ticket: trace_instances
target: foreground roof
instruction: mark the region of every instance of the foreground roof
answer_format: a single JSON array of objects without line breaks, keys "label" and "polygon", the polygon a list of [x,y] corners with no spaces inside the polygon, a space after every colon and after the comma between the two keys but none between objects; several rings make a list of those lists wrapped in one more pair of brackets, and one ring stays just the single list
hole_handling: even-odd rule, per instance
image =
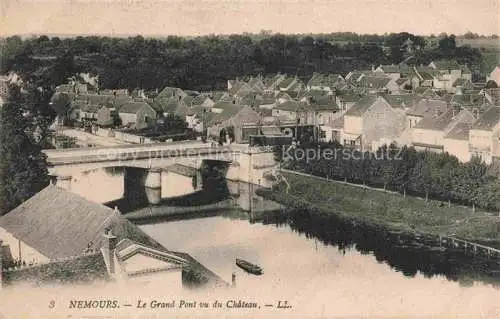
[{"label": "foreground roof", "polygon": [[64,258],[83,254],[89,248],[98,248],[102,245],[104,229],[111,229],[118,238],[128,238],[143,244],[158,248],[163,247],[126,219],[119,212],[107,207],[90,201],[78,195],[54,185],[50,185],[5,215],[0,218],[0,226],[15,237],[50,259]]}]

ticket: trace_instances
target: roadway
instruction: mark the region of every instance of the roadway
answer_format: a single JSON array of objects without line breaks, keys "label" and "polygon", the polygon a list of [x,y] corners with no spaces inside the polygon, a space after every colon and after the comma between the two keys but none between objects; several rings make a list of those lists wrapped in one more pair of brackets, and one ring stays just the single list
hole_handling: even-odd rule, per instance
[{"label": "roadway", "polygon": [[101,147],[113,146],[122,145],[128,145],[133,144],[123,141],[121,141],[112,137],[98,136],[90,133],[75,129],[71,128],[63,128],[57,130],[58,134],[74,138],[77,140],[77,144],[81,146],[86,147],[90,145]]}]

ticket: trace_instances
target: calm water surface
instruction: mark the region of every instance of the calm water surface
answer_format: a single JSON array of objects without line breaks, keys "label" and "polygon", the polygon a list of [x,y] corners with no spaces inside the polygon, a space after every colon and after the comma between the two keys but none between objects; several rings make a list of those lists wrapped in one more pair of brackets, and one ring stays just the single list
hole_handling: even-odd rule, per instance
[{"label": "calm water surface", "polygon": [[[436,252],[422,249],[421,245],[395,243],[377,230],[352,229],[337,220],[298,214],[271,214],[262,222],[250,222],[246,214],[236,210],[228,212],[216,212],[210,217],[192,217],[188,219],[139,225],[144,231],[168,249],[189,253],[204,265],[230,283],[232,274],[236,273],[236,286],[233,290],[235,297],[263,302],[275,302],[279,299],[288,300],[296,310],[295,314],[307,314],[313,317],[352,316],[392,316],[447,317],[452,316],[494,318],[500,317],[500,290],[492,284],[499,281],[499,264],[494,261],[475,261],[472,257],[453,253]],[[92,200],[105,202],[121,198],[124,190],[123,171],[118,169],[79,173],[72,185],[73,190]],[[162,194],[164,198],[190,193],[194,190],[187,179],[173,176],[174,180],[164,180]],[[235,265],[235,258],[241,258],[260,265],[265,272],[260,276],[250,275]],[[239,187],[240,199],[247,188]],[[229,185],[229,193],[234,193],[235,185]]]}]

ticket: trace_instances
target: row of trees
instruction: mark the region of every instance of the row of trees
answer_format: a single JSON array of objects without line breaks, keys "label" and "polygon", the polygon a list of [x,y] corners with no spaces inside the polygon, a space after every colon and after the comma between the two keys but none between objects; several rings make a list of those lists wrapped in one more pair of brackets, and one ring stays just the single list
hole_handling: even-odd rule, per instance
[{"label": "row of trees", "polygon": [[[288,168],[296,170],[302,170],[315,175],[348,182],[362,184],[415,195],[468,205],[473,205],[489,210],[500,209],[500,186],[496,171],[493,166],[488,166],[477,157],[466,163],[460,163],[457,158],[446,153],[420,152],[411,147],[398,148],[394,145],[383,146],[374,153],[362,153],[334,144],[302,145],[285,155],[283,148],[277,149],[277,155],[284,161],[283,165]],[[315,155],[307,157],[308,151],[311,155],[313,149]]]},{"label": "row of trees", "polygon": [[92,37],[81,37],[62,39],[43,36],[24,40],[17,37],[10,37],[1,42],[1,71],[13,70],[32,74],[38,72],[49,83],[57,84],[78,71],[90,72],[100,75],[101,88],[138,88],[151,89],[172,86],[201,90],[208,90],[225,87],[227,79],[249,74],[266,74],[282,72],[307,78],[314,72],[345,74],[353,69],[367,69],[372,65],[398,63],[409,56],[404,44],[409,38],[415,46],[410,63],[419,64],[442,58],[452,58],[461,63],[467,63],[478,71],[481,58],[479,50],[463,46],[457,48],[454,35],[435,39],[436,45],[419,36],[404,32],[390,35],[356,36],[349,34],[309,36],[283,35],[278,34],[253,37],[248,35],[208,36],[188,39],[172,36],[162,39],[146,39],[141,36],[126,38]]}]

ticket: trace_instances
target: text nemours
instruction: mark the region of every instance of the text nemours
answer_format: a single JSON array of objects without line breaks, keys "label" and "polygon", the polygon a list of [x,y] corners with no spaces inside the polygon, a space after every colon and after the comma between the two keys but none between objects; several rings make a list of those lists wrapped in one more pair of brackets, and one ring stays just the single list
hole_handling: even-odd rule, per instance
[{"label": "text nemours", "polygon": [[[238,299],[208,301],[190,300],[181,299],[163,300],[151,299],[153,300],[138,300],[134,303],[121,303],[117,300],[70,300],[68,305],[69,309],[106,309],[127,308],[125,307],[144,309],[187,309],[200,308],[204,309],[213,308],[242,309],[259,309],[262,307],[258,302]],[[263,307],[268,308],[289,309],[293,307],[285,300],[281,300],[276,302],[268,303],[263,304]]]}]

